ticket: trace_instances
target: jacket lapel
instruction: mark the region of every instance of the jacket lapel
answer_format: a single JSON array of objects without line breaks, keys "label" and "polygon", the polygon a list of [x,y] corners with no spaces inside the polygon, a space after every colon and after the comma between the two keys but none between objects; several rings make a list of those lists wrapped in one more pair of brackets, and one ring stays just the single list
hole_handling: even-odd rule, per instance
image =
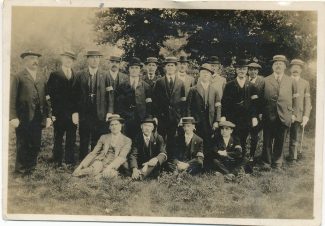
[{"label": "jacket lapel", "polygon": [[233,143],[233,139],[232,136],[231,136],[228,142],[228,144],[226,148],[226,150],[229,150],[231,147]]},{"label": "jacket lapel", "polygon": [[204,90],[202,85],[200,81],[197,85],[197,90],[200,95],[202,99],[203,101],[204,99]]},{"label": "jacket lapel", "polygon": [[167,97],[170,97],[171,96],[169,91],[168,84],[167,76],[165,74],[164,78],[165,76],[164,81],[162,84],[163,86]]}]

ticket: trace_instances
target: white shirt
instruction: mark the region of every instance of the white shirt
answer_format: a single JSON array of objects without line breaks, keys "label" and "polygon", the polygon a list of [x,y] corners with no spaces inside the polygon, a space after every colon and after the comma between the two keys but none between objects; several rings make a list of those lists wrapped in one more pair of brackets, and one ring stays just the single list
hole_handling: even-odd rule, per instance
[{"label": "white shirt", "polygon": [[112,140],[111,145],[112,146],[114,147],[116,142],[117,142],[120,136],[121,136],[121,132],[117,133],[119,134],[115,134],[111,133],[112,137],[111,142]]},{"label": "white shirt", "polygon": [[148,74],[149,81],[150,80],[152,80],[154,78],[155,74]]},{"label": "white shirt", "polygon": [[62,70],[68,79],[70,79],[72,74],[71,68],[70,68],[63,66],[62,65]]},{"label": "white shirt", "polygon": [[201,84],[204,90],[206,91],[209,87],[209,82],[202,82],[201,80]]},{"label": "white shirt", "polygon": [[96,74],[98,70],[98,68],[92,69],[94,68],[89,67],[89,72],[92,76],[96,75]]},{"label": "white shirt", "polygon": [[298,82],[300,78],[300,76],[292,76],[296,82]]},{"label": "white shirt", "polygon": [[167,76],[167,80],[169,83],[171,78],[174,83],[175,79],[175,75],[165,75]]},{"label": "white shirt", "polygon": [[137,87],[139,82],[139,77],[131,77],[130,75],[130,84],[133,89],[134,83],[135,81],[135,87]]},{"label": "white shirt", "polygon": [[223,137],[224,142],[226,147],[227,147],[230,139],[230,137]]},{"label": "white shirt", "polygon": [[242,78],[244,79],[239,79],[239,77],[236,78],[238,83],[241,88],[243,88],[246,81],[246,77]]},{"label": "white shirt", "polygon": [[111,71],[109,71],[114,81],[115,80],[116,80],[118,74],[118,70],[115,72],[114,72],[110,70]]},{"label": "white shirt", "polygon": [[283,74],[278,74],[274,73],[275,78],[277,81],[281,81],[283,76]]},{"label": "white shirt", "polygon": [[185,138],[185,142],[187,146],[189,143],[190,143],[193,136],[193,133],[189,134],[184,133],[186,134],[184,134]]},{"label": "white shirt", "polygon": [[184,73],[178,72],[178,78],[182,80],[184,83],[185,81],[185,79],[186,73]]},{"label": "white shirt", "polygon": [[33,71],[27,68],[26,68],[28,72],[29,72],[32,77],[34,81],[36,80],[37,70]]}]

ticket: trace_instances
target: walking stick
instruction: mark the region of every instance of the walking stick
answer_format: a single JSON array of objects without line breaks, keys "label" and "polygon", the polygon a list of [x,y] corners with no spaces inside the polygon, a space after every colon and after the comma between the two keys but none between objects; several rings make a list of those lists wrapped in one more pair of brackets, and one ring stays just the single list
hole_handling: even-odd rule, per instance
[{"label": "walking stick", "polygon": [[300,145],[299,154],[302,154],[302,150],[304,135],[304,128],[305,128],[303,125],[302,132],[301,141]]}]

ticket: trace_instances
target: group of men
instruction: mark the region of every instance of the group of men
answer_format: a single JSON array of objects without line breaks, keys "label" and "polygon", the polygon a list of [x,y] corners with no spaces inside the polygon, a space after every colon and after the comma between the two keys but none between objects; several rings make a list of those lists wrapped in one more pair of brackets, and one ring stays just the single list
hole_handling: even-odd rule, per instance
[{"label": "group of men", "polygon": [[[141,59],[134,57],[128,62],[128,75],[120,72],[121,58],[114,56],[109,57],[109,70],[105,71],[100,68],[102,55],[100,51],[92,50],[86,53],[87,66],[84,70],[76,73],[72,70],[76,55],[73,51],[66,51],[61,54],[61,68],[51,73],[48,81],[38,68],[38,59],[42,55],[31,50],[21,54],[25,69],[11,78],[10,113],[10,123],[16,128],[17,152],[15,171],[18,175],[30,174],[35,168],[40,149],[42,128],[54,125],[54,144],[52,161],[60,167],[63,163],[73,169],[77,162],[75,158],[76,130],[79,125],[80,146],[79,155],[80,164],[74,171],[73,176],[92,175],[98,177],[114,177],[123,172],[130,175],[134,179],[141,179],[151,176],[158,176],[162,169],[175,173],[184,172],[195,174],[208,170],[216,171],[231,177],[249,162],[253,162],[260,132],[263,129],[262,168],[268,170],[282,167],[284,156],[284,145],[287,134],[290,130],[290,140],[288,161],[293,162],[297,161],[301,131],[308,122],[311,109],[309,83],[300,77],[305,64],[302,60],[294,59],[290,62],[290,75],[284,74],[289,63],[285,55],[275,55],[272,60],[273,73],[266,77],[260,76],[259,71],[262,67],[258,62],[245,59],[237,59],[235,64],[236,78],[228,82],[221,74],[222,65],[217,56],[213,56],[200,66],[198,79],[187,74],[189,60],[185,57],[166,57],[163,62],[164,76],[157,75],[158,61],[157,57],[148,57],[145,62],[145,71]],[[246,151],[246,143],[249,133],[251,137],[250,151]],[[62,147],[65,134],[65,148]]]}]

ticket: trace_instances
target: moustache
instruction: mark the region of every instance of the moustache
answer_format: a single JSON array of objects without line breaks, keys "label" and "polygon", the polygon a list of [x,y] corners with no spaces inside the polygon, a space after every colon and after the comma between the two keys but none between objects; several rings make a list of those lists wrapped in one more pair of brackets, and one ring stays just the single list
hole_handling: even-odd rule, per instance
[{"label": "moustache", "polygon": [[300,73],[298,71],[294,71],[291,73]]},{"label": "moustache", "polygon": [[31,65],[36,66],[40,65],[36,62],[35,62]]}]

